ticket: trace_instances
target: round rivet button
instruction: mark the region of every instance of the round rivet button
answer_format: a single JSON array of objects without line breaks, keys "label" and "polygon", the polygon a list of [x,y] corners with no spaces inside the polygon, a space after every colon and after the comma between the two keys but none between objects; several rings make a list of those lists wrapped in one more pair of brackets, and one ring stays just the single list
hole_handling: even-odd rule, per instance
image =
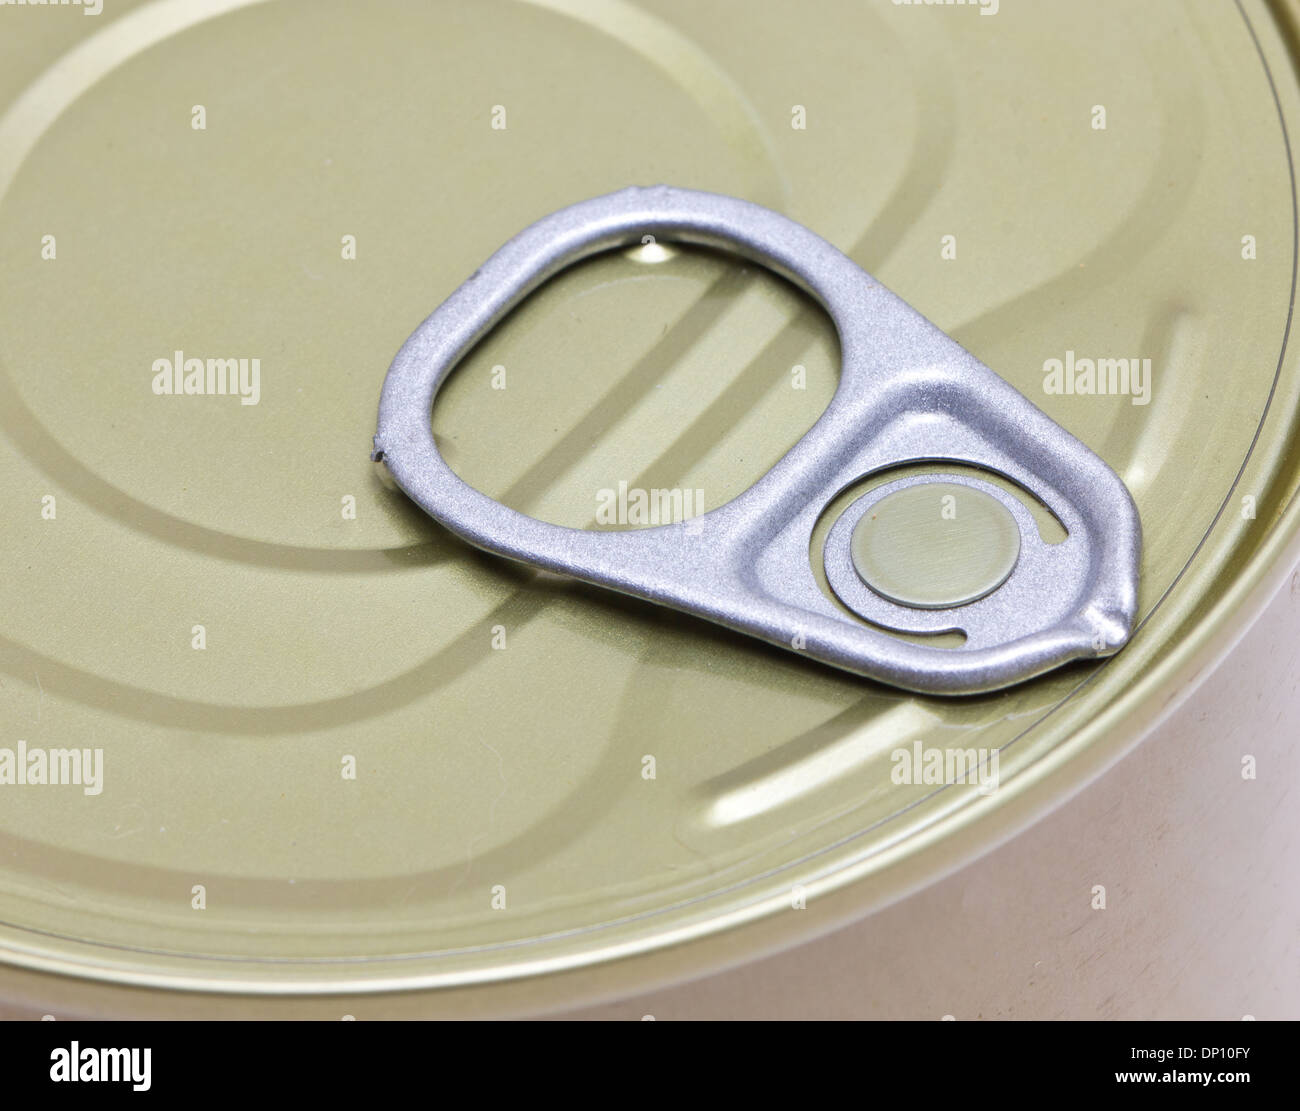
[{"label": "round rivet button", "polygon": [[852,531],[851,556],[856,572],[871,590],[892,602],[916,608],[933,609],[961,606],[985,596],[1004,583],[1016,565],[1020,549],[1020,531],[1014,516],[995,497],[976,488],[949,482],[933,482],[908,486],[887,495],[869,509]]}]

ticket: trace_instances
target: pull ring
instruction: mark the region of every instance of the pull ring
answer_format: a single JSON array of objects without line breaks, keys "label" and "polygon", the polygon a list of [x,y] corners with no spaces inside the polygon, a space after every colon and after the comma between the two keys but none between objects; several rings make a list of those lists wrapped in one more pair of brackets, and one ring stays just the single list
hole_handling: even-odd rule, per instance
[{"label": "pull ring", "polygon": [[[1141,531],[1137,508],[1122,481],[1102,460],[971,354],[819,236],[783,215],[736,198],[664,186],[630,188],[565,208],[533,224],[504,245],[415,330],[396,354],[383,384],[373,458],[383,460],[399,486],[436,521],[483,550],[694,614],[842,669],[919,693],[960,694],[996,690],[1076,659],[1112,654],[1129,638],[1136,610]],[[457,478],[439,453],[430,428],[434,398],[461,356],[543,281],[586,256],[640,242],[644,236],[737,252],[799,285],[823,306],[838,330],[843,365],[839,385],[824,414],[770,471],[729,503],[688,521],[622,532],[596,532],[545,523],[500,504]],[[941,498],[999,502],[1019,532],[1017,544],[998,508],[976,508],[999,528],[996,542],[1015,551],[993,559],[997,582],[945,596],[942,582],[913,595],[882,582],[869,529],[856,527],[874,505],[900,523],[915,519],[883,501],[933,482],[936,514],[951,507]],[[846,510],[826,541],[825,567],[838,604],[819,588],[809,553],[813,528],[830,502],[862,478],[905,464],[936,461],[974,467],[1011,480],[1045,504],[1068,532],[1061,544],[1044,544],[1023,505],[1000,486],[951,474],[925,476],[876,488]],[[884,630],[917,635],[960,630],[966,641],[955,649],[911,642]],[[988,552],[979,532],[961,534],[981,563]],[[947,549],[946,534],[920,521],[921,535]]]}]

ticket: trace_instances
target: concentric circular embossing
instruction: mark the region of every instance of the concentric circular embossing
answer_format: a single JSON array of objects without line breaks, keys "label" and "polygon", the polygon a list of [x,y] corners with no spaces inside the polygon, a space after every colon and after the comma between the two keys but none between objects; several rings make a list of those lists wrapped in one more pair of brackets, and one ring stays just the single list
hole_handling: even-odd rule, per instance
[{"label": "concentric circular embossing", "polygon": [[[0,234],[15,242],[33,226],[56,230],[57,266],[25,250],[4,253],[11,312],[26,325],[0,355],[0,420],[40,466],[91,504],[162,541],[253,564],[346,572],[387,570],[395,559],[431,557],[428,522],[376,479],[367,460],[367,436],[386,362],[434,297],[472,271],[484,249],[482,221],[436,220],[398,172],[375,172],[377,150],[407,150],[415,125],[463,145],[487,135],[500,151],[530,164],[531,186],[567,194],[581,187],[581,168],[560,155],[553,136],[574,127],[615,161],[630,161],[649,144],[686,173],[720,147],[735,158],[726,186],[779,202],[783,189],[751,106],[709,57],[669,24],[612,3],[497,5],[520,21],[520,35],[501,37],[489,12],[459,22],[462,49],[431,67],[423,43],[440,35],[444,12],[436,6],[389,3],[359,35],[388,65],[356,66],[355,18],[330,8],[315,13],[316,49],[305,50],[291,6],[252,0],[159,0],[111,22],[53,65],[0,118]],[[589,66],[609,76],[628,100],[674,100],[633,132],[598,111],[580,87],[557,83],[571,41],[582,41]],[[438,185],[441,213],[473,210],[479,193],[477,161],[442,161]],[[557,94],[532,106],[517,100],[515,123],[494,133],[492,108],[504,74],[513,88],[554,85]],[[247,72],[264,74],[257,97],[242,96],[228,75],[232,50]],[[357,113],[358,102],[425,106],[420,112]],[[68,163],[94,166],[93,204]],[[263,109],[268,100],[302,107],[285,115]],[[67,329],[65,306],[76,306],[78,327]],[[370,289],[387,295],[360,313]],[[477,95],[482,117],[464,104]]]}]

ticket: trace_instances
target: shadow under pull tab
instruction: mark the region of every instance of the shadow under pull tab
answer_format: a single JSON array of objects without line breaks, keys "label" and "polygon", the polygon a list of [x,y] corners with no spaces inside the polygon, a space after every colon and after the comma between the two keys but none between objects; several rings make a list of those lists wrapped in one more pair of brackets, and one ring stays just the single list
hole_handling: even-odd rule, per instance
[{"label": "shadow under pull tab", "polygon": [[[664,186],[627,189],[556,211],[511,239],[419,326],[398,352],[384,381],[374,446],[399,486],[432,517],[469,543],[497,554],[697,615],[830,665],[912,691],[943,694],[990,692],[1077,659],[1110,655],[1128,640],[1136,614],[1141,532],[1137,508],[1122,481],[1102,460],[971,354],[816,234],[778,213],[735,198]],[[795,282],[822,304],[838,330],[843,363],[839,385],[829,407],[795,446],[748,490],[715,510],[684,522],[623,532],[594,532],[544,523],[500,504],[458,479],[437,451],[429,420],[436,394],[460,358],[517,303],[557,271],[592,254],[641,242],[648,235],[660,241],[705,245],[738,253]],[[848,507],[830,529],[822,559],[838,604],[819,588],[809,553],[813,527],[836,496],[865,477],[906,464],[940,461],[965,472],[925,474],[879,485]],[[1067,532],[1062,543],[1046,544],[1024,504],[1003,487],[970,475],[969,467],[1011,480],[1047,506]],[[915,636],[960,632],[960,648],[913,643],[883,630]]]}]

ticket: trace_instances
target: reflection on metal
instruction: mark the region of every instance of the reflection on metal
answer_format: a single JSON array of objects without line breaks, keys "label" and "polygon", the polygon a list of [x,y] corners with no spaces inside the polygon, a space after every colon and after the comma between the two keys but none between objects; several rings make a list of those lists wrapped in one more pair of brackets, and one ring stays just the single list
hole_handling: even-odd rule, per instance
[{"label": "reflection on metal", "polygon": [[933,734],[942,724],[941,718],[918,701],[901,701],[869,722],[839,738],[818,743],[808,753],[757,774],[749,774],[746,767],[709,785],[713,790],[697,823],[705,829],[736,824],[799,802],[848,776],[862,778],[868,774],[872,761],[887,761],[889,752]]}]

